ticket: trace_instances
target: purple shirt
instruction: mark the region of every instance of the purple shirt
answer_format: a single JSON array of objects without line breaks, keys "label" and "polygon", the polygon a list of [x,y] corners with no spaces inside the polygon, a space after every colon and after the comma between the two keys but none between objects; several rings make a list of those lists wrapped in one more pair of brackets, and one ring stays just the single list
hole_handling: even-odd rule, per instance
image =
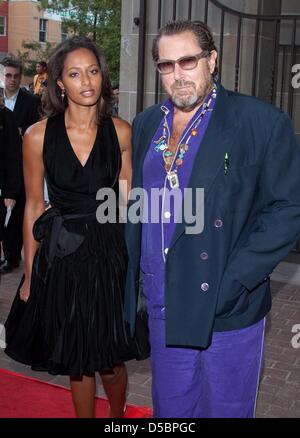
[{"label": "purple shirt", "polygon": [[[143,168],[143,187],[146,191],[148,195],[148,200],[145,200],[144,209],[145,217],[149,217],[148,222],[143,223],[142,228],[141,269],[144,274],[144,294],[146,298],[148,311],[150,316],[156,318],[164,318],[164,290],[165,264],[162,252],[167,257],[168,250],[176,225],[175,217],[179,217],[182,207],[183,190],[188,187],[188,184],[192,170],[194,161],[207,129],[214,105],[216,99],[212,99],[210,106],[210,110],[206,112],[197,128],[198,135],[190,139],[189,144],[189,148],[184,157],[182,166],[177,168],[180,185],[180,188],[171,190],[168,179],[166,185],[171,194],[169,206],[165,201],[164,209],[162,212],[162,194],[159,198],[159,204],[151,202],[151,189],[157,189],[163,191],[166,175],[165,164],[163,158],[162,151],[156,152],[155,148],[157,140],[163,135],[163,127],[165,119],[163,110],[161,123],[153,138],[145,158]],[[172,102],[169,99],[162,105],[168,109],[167,119],[170,133],[172,133],[174,110]],[[182,138],[191,125],[203,110],[202,106],[193,117],[183,133]],[[151,223],[151,214],[156,217],[158,223]],[[188,133],[183,144],[189,138]],[[178,202],[174,201],[177,197]]]}]

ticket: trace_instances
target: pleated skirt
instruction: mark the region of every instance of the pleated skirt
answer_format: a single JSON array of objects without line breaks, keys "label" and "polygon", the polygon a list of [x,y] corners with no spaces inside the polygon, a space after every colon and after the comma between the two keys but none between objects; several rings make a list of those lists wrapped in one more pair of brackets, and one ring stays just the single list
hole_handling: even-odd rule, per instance
[{"label": "pleated skirt", "polygon": [[[127,328],[123,319],[123,303],[127,262],[126,248],[121,224],[100,224],[94,221],[88,228],[83,242],[75,252],[63,258],[55,257],[48,273],[46,281],[40,278],[35,266],[38,252],[36,254],[31,277],[30,297],[25,304],[18,295],[24,279],[23,277],[5,325],[7,346],[4,352],[14,359],[30,366],[35,370],[76,377],[84,375],[92,375],[96,372],[110,373],[115,366],[136,356]],[[83,226],[75,223],[72,231]]]}]

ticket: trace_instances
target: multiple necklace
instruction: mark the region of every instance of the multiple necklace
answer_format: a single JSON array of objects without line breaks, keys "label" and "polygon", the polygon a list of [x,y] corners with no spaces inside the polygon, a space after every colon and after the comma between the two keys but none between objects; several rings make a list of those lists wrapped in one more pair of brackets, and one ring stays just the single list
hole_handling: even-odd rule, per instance
[{"label": "multiple necklace", "polygon": [[216,98],[217,92],[216,86],[214,83],[214,87],[203,105],[202,110],[194,120],[181,138],[174,153],[169,147],[171,135],[167,116],[169,113],[169,109],[164,106],[160,107],[164,113],[163,135],[156,141],[154,141],[155,145],[155,152],[161,152],[164,161],[164,165],[171,189],[180,188],[178,173],[178,168],[183,165],[185,156],[189,149],[189,143],[192,137],[196,137],[199,132],[198,128],[207,111],[212,111],[210,107],[212,100]]}]

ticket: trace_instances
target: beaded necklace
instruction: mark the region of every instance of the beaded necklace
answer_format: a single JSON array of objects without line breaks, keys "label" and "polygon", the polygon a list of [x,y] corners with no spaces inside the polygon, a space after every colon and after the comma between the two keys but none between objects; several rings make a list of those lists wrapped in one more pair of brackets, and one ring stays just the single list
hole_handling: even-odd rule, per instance
[{"label": "beaded necklace", "polygon": [[198,134],[198,128],[206,112],[211,111],[210,107],[212,100],[216,98],[217,89],[214,83],[214,87],[208,96],[202,107],[202,110],[182,136],[176,148],[175,153],[170,150],[169,145],[171,135],[167,117],[169,113],[169,109],[164,106],[160,107],[164,113],[163,135],[158,140],[153,142],[156,144],[155,149],[156,152],[162,152],[163,159],[165,164],[165,168],[171,189],[179,188],[178,168],[183,165],[185,155],[189,149],[189,143],[192,137],[196,137]]}]

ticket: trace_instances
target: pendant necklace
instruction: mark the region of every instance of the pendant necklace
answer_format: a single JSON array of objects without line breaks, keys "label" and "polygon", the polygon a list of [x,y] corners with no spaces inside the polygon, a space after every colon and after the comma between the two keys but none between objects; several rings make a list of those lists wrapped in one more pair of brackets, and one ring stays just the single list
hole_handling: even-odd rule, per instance
[{"label": "pendant necklace", "polygon": [[[170,150],[169,145],[171,135],[167,117],[169,110],[164,106],[160,107],[165,114],[163,128],[163,134],[158,140],[154,142],[156,144],[155,149],[156,152],[161,152],[164,160],[165,168],[171,189],[179,188],[180,186],[178,174],[178,168],[182,166],[184,162],[184,158],[189,149],[189,143],[192,137],[196,137],[198,134],[198,128],[206,112],[211,111],[210,107],[212,100],[216,98],[216,84],[208,97],[208,101],[203,104],[201,113],[197,116],[187,131],[182,136],[177,146],[175,153]],[[177,166],[174,168],[174,164]]]}]

